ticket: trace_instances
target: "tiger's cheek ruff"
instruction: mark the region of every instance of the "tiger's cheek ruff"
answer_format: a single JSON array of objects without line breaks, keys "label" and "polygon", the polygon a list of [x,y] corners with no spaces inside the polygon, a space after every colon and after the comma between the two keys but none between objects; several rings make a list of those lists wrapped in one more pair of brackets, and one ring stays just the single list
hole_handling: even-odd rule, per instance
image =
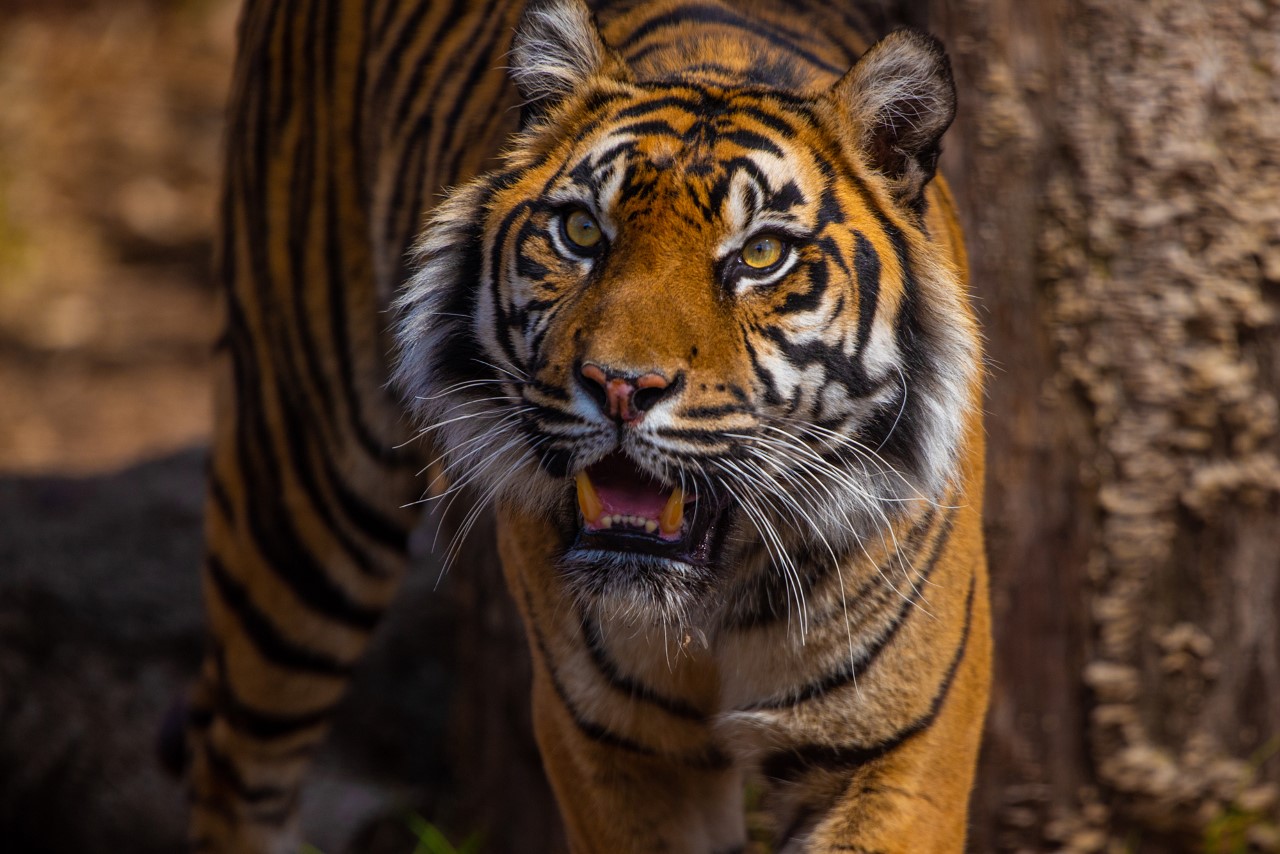
[{"label": "tiger's cheek ruff", "polygon": [[400,319],[396,332],[398,350],[393,382],[402,392],[411,412],[442,455],[448,483],[432,485],[438,490],[468,487],[485,502],[511,500],[529,511],[544,515],[554,511],[564,486],[538,466],[538,450],[526,439],[525,422],[533,410],[523,401],[530,381],[527,350],[517,349],[521,339],[502,334],[507,326],[491,275],[494,244],[484,233],[496,181],[489,175],[459,189],[436,210],[414,252],[419,267],[393,308]]}]

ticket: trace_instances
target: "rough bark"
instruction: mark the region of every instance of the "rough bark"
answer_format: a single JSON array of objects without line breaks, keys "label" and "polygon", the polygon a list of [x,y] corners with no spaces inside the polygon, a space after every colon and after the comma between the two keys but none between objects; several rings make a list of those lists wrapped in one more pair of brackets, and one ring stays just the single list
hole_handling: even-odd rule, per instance
[{"label": "rough bark", "polygon": [[1280,370],[1276,307],[1280,292],[1280,10],[1274,2],[964,0],[932,4],[932,27],[948,41],[963,100],[945,167],[963,206],[990,353],[988,511],[997,639],[997,688],[974,815],[974,850],[1275,851],[1280,734],[1280,540],[1276,381]]}]

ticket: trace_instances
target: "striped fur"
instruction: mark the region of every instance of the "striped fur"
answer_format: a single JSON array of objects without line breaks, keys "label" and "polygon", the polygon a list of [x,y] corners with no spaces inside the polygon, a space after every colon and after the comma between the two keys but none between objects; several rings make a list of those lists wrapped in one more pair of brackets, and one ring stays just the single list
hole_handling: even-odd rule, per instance
[{"label": "striped fur", "polygon": [[[989,678],[987,583],[981,528],[980,346],[968,300],[964,251],[946,185],[934,177],[939,141],[955,110],[946,58],[932,38],[903,30],[873,44],[878,22],[819,3],[629,2],[588,8],[578,0],[541,3],[523,14],[510,7],[332,0],[304,11],[252,1],[244,17],[228,167],[223,260],[228,320],[210,503],[206,584],[214,643],[192,706],[194,843],[214,851],[289,850],[293,796],[307,759],[402,569],[419,458],[403,445],[401,406],[387,394],[381,309],[397,286],[394,383],[438,453],[444,493],[497,509],[503,569],[525,619],[535,663],[534,718],[540,745],[575,851],[742,851],[744,780],[759,778],[784,851],[960,851]],[[697,549],[636,551],[587,535],[574,477],[621,460],[664,490],[695,496],[682,532]],[[622,377],[661,377],[636,419],[613,419],[584,367],[603,365]],[[402,266],[417,210],[444,184],[454,184],[417,239],[411,271]],[[779,261],[758,272],[745,263],[744,246],[762,234],[779,240]],[[575,244],[565,224],[572,211],[586,211],[601,232],[599,244]],[[508,48],[514,91],[491,69]],[[524,126],[503,145],[517,111]]]}]

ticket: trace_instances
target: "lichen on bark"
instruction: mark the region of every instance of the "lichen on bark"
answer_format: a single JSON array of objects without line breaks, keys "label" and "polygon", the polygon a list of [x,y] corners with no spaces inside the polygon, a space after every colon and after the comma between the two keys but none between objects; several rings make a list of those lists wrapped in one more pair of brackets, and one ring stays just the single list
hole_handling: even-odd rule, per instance
[{"label": "lichen on bark", "polygon": [[956,63],[962,111],[945,167],[962,202],[991,352],[988,519],[997,633],[997,682],[976,817],[978,850],[1173,851],[1280,850],[1277,834],[1280,728],[1280,405],[1280,3],[1251,0],[1208,4],[1194,0],[955,0],[929,5]]},{"label": "lichen on bark", "polygon": [[1051,319],[1063,371],[1082,395],[1096,431],[1101,529],[1091,562],[1095,652],[1083,675],[1094,696],[1088,728],[1097,777],[1126,815],[1153,830],[1205,835],[1229,813],[1247,811],[1257,816],[1247,841],[1274,851],[1275,785],[1261,781],[1254,755],[1280,733],[1280,641],[1274,616],[1279,605],[1274,529],[1280,473],[1277,457],[1276,298],[1280,280],[1280,8],[1259,3],[1207,4],[1175,0],[1138,4],[1089,0],[1071,18],[1059,130],[1069,164],[1050,184],[1041,277],[1052,284]]}]

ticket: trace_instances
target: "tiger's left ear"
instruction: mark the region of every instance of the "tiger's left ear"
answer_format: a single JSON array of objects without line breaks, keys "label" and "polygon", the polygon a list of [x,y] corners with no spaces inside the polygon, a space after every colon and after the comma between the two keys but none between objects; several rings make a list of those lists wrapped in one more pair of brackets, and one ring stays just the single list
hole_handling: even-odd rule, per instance
[{"label": "tiger's left ear", "polygon": [[511,74],[523,100],[523,124],[542,117],[555,106],[594,77],[602,75],[626,80],[631,76],[625,62],[604,43],[593,14],[582,0],[547,0],[530,4],[517,30],[511,54]]},{"label": "tiger's left ear", "polygon": [[923,201],[923,190],[935,174],[941,137],[955,117],[956,92],[949,61],[941,43],[935,37],[912,29],[894,31],[871,47],[826,95],[833,101],[844,133],[866,157],[870,165],[889,180],[893,193],[903,203],[919,211]]}]

